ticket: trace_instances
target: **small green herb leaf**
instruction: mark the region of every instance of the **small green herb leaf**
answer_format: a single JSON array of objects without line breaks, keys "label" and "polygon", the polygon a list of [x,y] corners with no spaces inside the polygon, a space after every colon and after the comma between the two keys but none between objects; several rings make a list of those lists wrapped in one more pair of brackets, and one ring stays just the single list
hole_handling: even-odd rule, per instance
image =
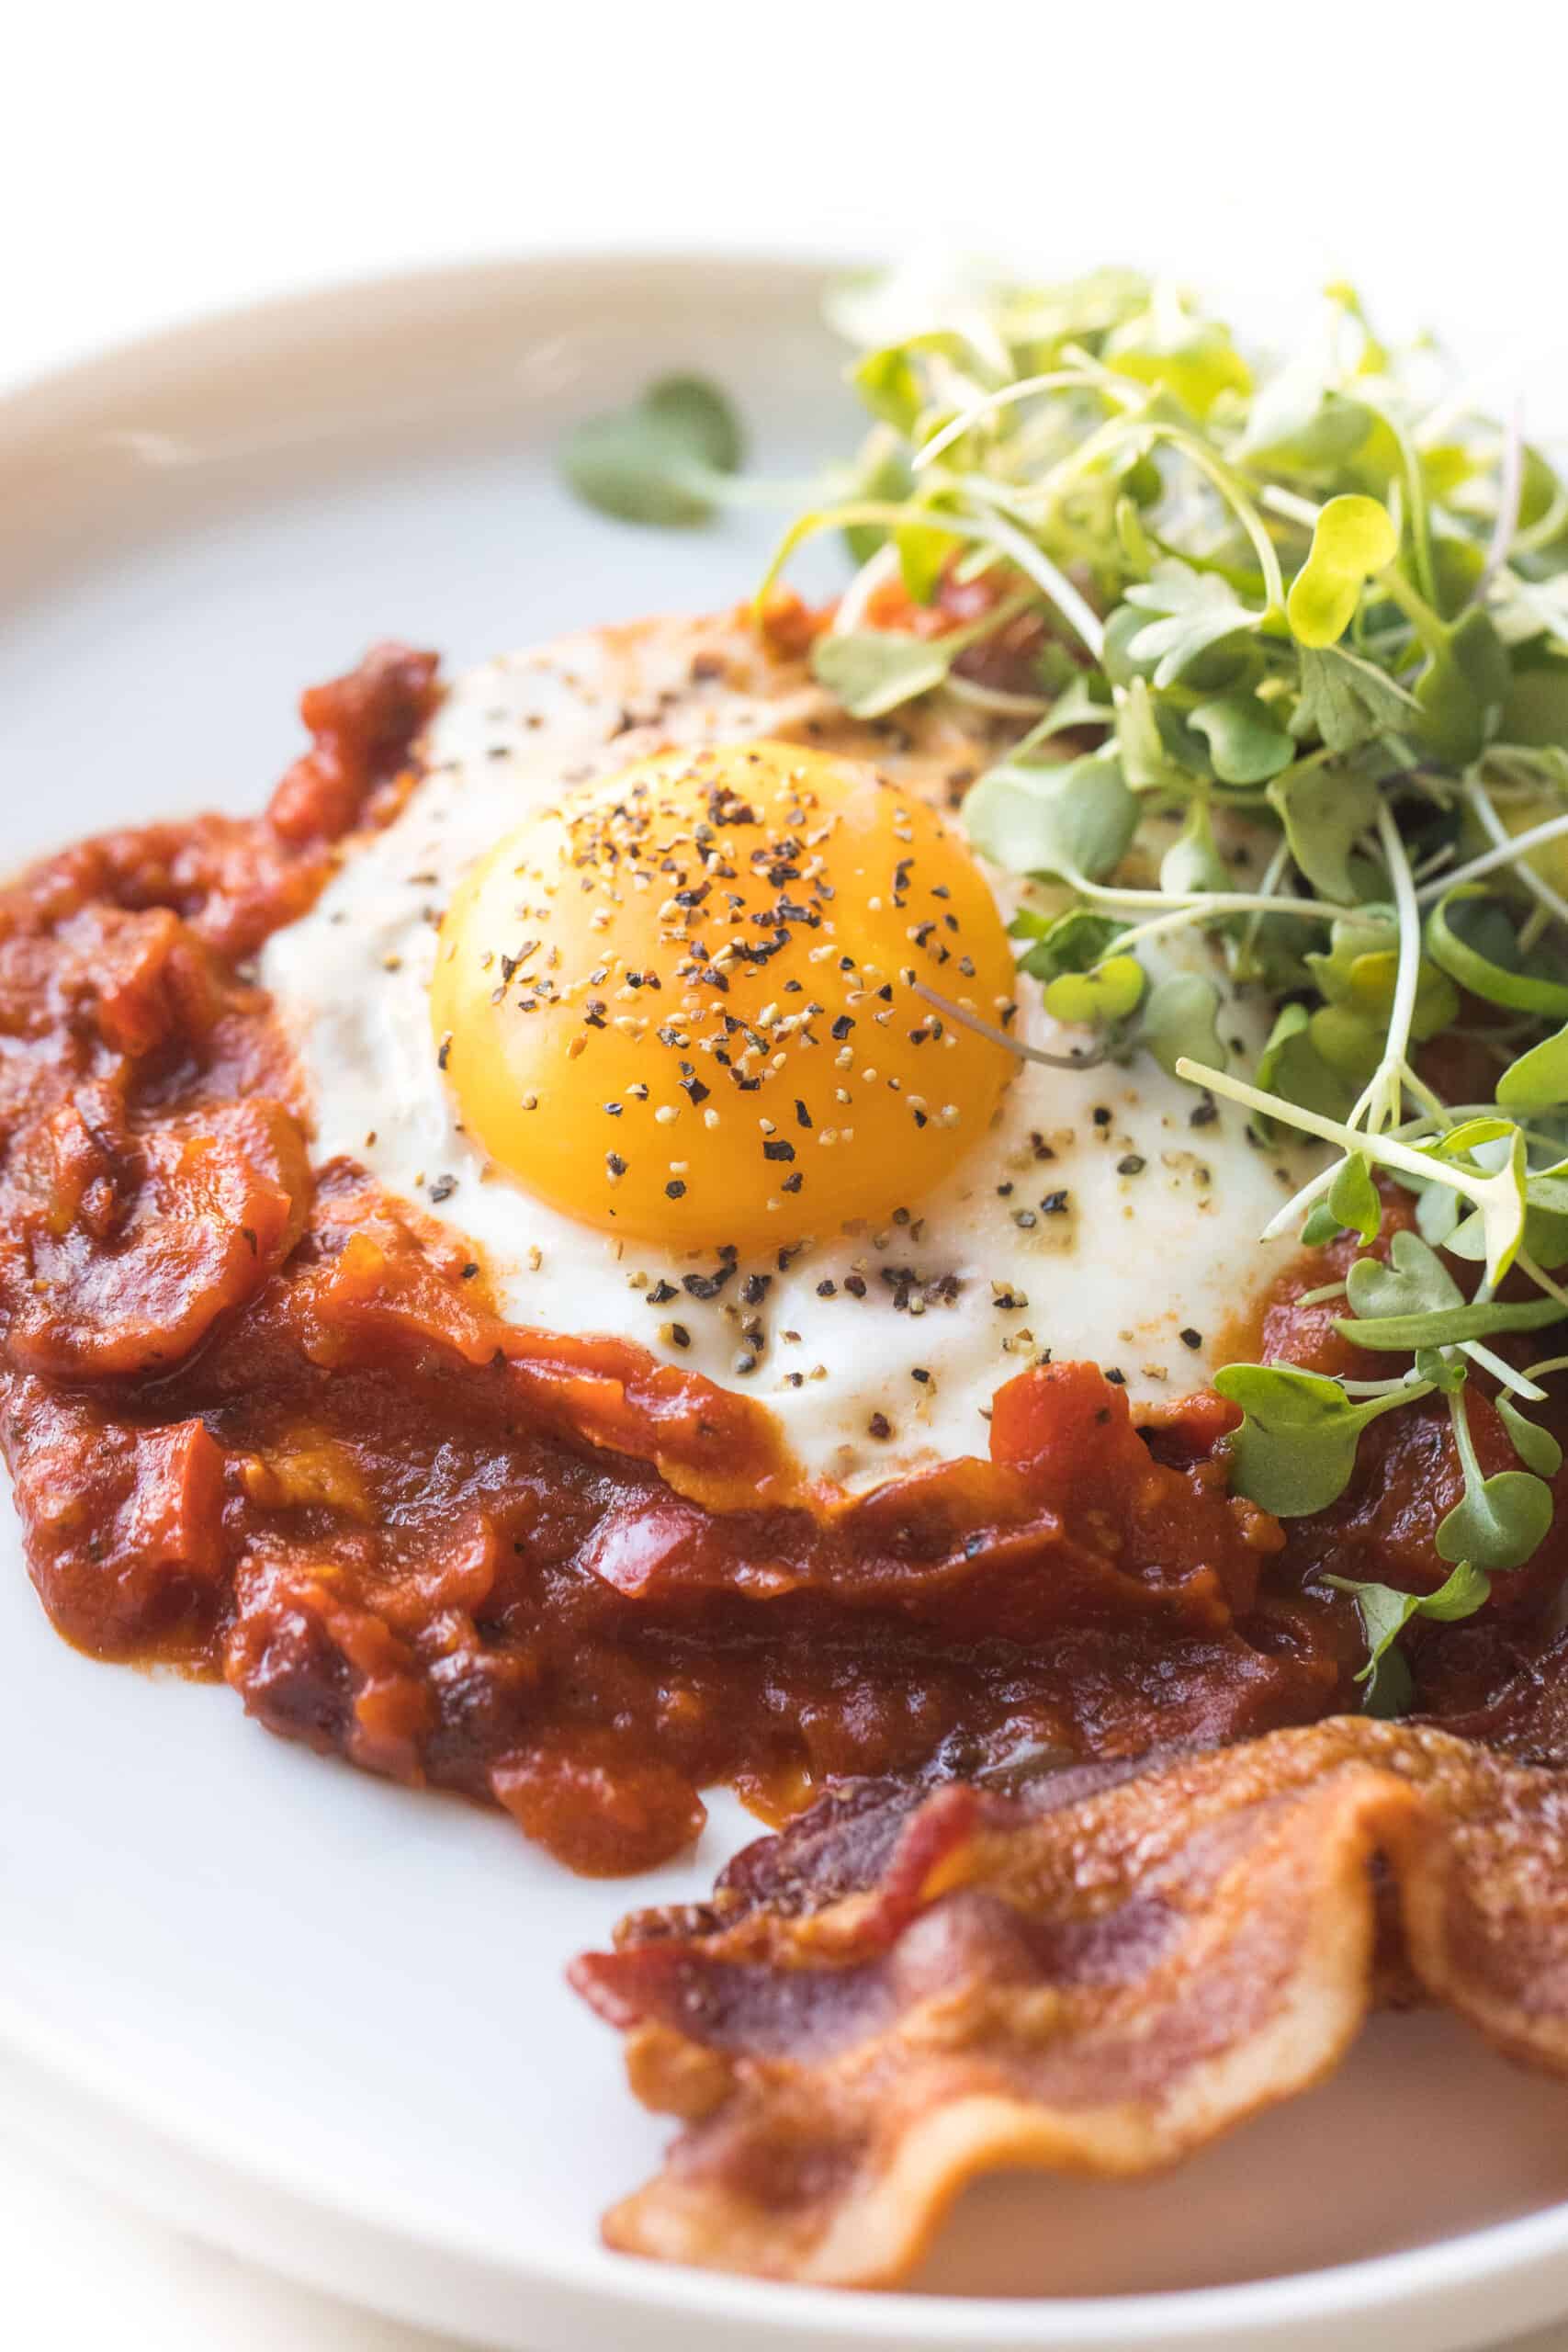
[{"label": "small green herb leaf", "polygon": [[1510,1332],[1543,1329],[1562,1317],[1564,1310],[1554,1299],[1539,1299],[1512,1302],[1471,1302],[1422,1313],[1372,1317],[1336,1318],[1335,1329],[1354,1345],[1379,1352],[1410,1353],[1421,1348],[1453,1345]]},{"label": "small green herb leaf", "polygon": [[1404,1229],[1393,1235],[1388,1263],[1371,1257],[1357,1259],[1348,1272],[1347,1285],[1349,1304],[1356,1317],[1375,1318],[1423,1316],[1463,1305],[1462,1293],[1434,1250],[1415,1233]]},{"label": "small green herb leaf", "polygon": [[1234,879],[1217,846],[1207,801],[1196,797],[1190,807],[1183,828],[1161,861],[1159,875],[1161,889],[1175,896],[1228,890]]},{"label": "small green herb leaf", "polygon": [[1406,1593],[1386,1585],[1328,1576],[1326,1583],[1355,1597],[1369,1645],[1369,1657],[1356,1679],[1368,1683],[1367,1713],[1386,1717],[1406,1710],[1413,1693],[1409,1671],[1395,1645],[1410,1621],[1417,1617],[1451,1623],[1473,1615],[1490,1597],[1489,1577],[1477,1566],[1462,1560],[1438,1590],[1428,1595]]},{"label": "small green herb leaf", "polygon": [[1447,1268],[1420,1235],[1406,1230],[1394,1234],[1388,1264],[1373,1258],[1358,1258],[1349,1270],[1346,1284],[1352,1317],[1337,1318],[1336,1329],[1354,1344],[1377,1351],[1401,1352],[1455,1344],[1506,1331],[1541,1329],[1562,1315],[1562,1307],[1549,1297],[1520,1301],[1467,1301]]},{"label": "small green herb leaf", "polygon": [[1192,791],[1204,763],[1202,748],[1191,735],[1179,713],[1156,695],[1147,682],[1135,676],[1118,695],[1115,719],[1116,740],[1124,780],[1133,791],[1184,795]]},{"label": "small green herb leaf", "polygon": [[878,718],[945,681],[951,659],[938,639],[922,639],[903,633],[866,630],[824,635],[817,639],[810,657],[813,673],[853,717],[867,718]]},{"label": "small green herb leaf", "polygon": [[1317,891],[1340,903],[1351,902],[1359,897],[1349,862],[1352,849],[1375,821],[1378,803],[1377,788],[1368,780],[1349,773],[1307,768],[1281,774],[1269,786],[1268,797],[1281,818],[1293,858]]},{"label": "small green herb leaf", "polygon": [[1167,559],[1156,565],[1147,582],[1129,588],[1126,602],[1161,616],[1142,627],[1128,643],[1127,650],[1133,661],[1155,661],[1153,685],[1162,689],[1176,681],[1206,650],[1242,630],[1255,628],[1263,616],[1243,604],[1225,581],[1213,572],[1201,572],[1179,559]]},{"label": "small green herb leaf", "polygon": [[919,361],[934,359],[943,363],[977,392],[997,381],[997,370],[963,333],[949,329],[939,329],[913,335],[869,353],[852,371],[852,379],[869,411],[907,436],[913,434],[928,404],[919,370]]},{"label": "small green herb leaf", "polygon": [[1224,392],[1247,393],[1251,386],[1251,374],[1226,330],[1216,322],[1203,319],[1178,306],[1168,314],[1163,305],[1121,325],[1108,341],[1108,353],[1119,373],[1168,390],[1194,417],[1204,418]]},{"label": "small green herb leaf", "polygon": [[1507,654],[1487,613],[1472,605],[1451,626],[1442,650],[1434,652],[1414,692],[1422,714],[1421,735],[1432,752],[1458,768],[1477,758],[1495,726],[1509,689],[1511,671]]},{"label": "small green herb leaf", "polygon": [[1207,700],[1190,713],[1188,724],[1206,740],[1215,775],[1223,783],[1237,786],[1257,786],[1279,775],[1291,764],[1296,752],[1292,739],[1270,718],[1268,707],[1251,693],[1236,692]]},{"label": "small green herb leaf", "polygon": [[1439,1556],[1448,1561],[1468,1560],[1489,1573],[1507,1571],[1524,1565],[1538,1548],[1552,1521],[1553,1508],[1551,1487],[1529,1471],[1505,1471],[1467,1487],[1465,1495],[1439,1523],[1434,1542]]},{"label": "small green herb leaf", "polygon": [[[1062,692],[1057,695],[1047,716],[1033,731],[1033,741],[1044,741],[1050,736],[1082,727],[1102,729],[1113,724],[1115,714],[1111,704],[1110,684],[1100,672],[1077,672]],[[1050,691],[1049,684],[1043,680],[1046,691]]]},{"label": "small green herb leaf", "polygon": [[1282,372],[1260,390],[1254,401],[1237,454],[1253,461],[1308,473],[1336,469],[1355,454],[1368,439],[1376,423],[1371,412],[1356,400],[1333,388],[1325,388],[1317,373],[1298,368]]},{"label": "small green herb leaf", "polygon": [[[1337,1119],[1349,1109],[1354,1089],[1319,1052],[1314,1039],[1314,1016],[1300,1002],[1292,1001],[1282,1006],[1274,1022],[1257,1067],[1257,1084],[1261,1090],[1320,1115]],[[1271,1125],[1259,1119],[1256,1123],[1261,1132],[1271,1132]]]},{"label": "small green herb leaf", "polygon": [[1119,921],[1077,906],[1057,917],[1043,917],[1028,909],[1021,910],[1010,926],[1012,935],[1030,939],[1033,943],[1021,960],[1020,968],[1044,983],[1063,973],[1088,973],[1107,956],[1124,927]]},{"label": "small green herb leaf", "polygon": [[1332,497],[1318,513],[1309,558],[1291,587],[1286,608],[1287,620],[1299,644],[1318,650],[1333,645],[1351,624],[1365,582],[1392,562],[1398,552],[1398,535],[1388,511],[1376,500],[1358,493]]},{"label": "small green herb leaf", "polygon": [[922,606],[931,604],[948,564],[962,544],[935,522],[911,521],[894,534],[903,585],[913,601]]},{"label": "small green herb leaf", "polygon": [[1234,1489],[1280,1518],[1308,1515],[1325,1509],[1343,1493],[1352,1476],[1360,1432],[1397,1398],[1378,1398],[1354,1405],[1337,1380],[1284,1365],[1235,1364],[1219,1370],[1213,1384],[1220,1395],[1243,1408],[1244,1422],[1229,1440]]},{"label": "small green herb leaf", "polygon": [[1451,1238],[1464,1213],[1463,1199],[1449,1185],[1439,1182],[1423,1185],[1416,1195],[1416,1225],[1421,1237],[1433,1247],[1440,1249],[1450,1245]]},{"label": "small green herb leaf", "polygon": [[1213,982],[1196,973],[1173,973],[1162,978],[1150,989],[1139,1031],[1139,1040],[1169,1075],[1177,1075],[1176,1063],[1184,1057],[1201,1061],[1214,1069],[1224,1069],[1228,1056],[1216,1028],[1221,998]]},{"label": "small green herb leaf", "polygon": [[1289,730],[1300,741],[1316,735],[1328,752],[1344,756],[1392,731],[1407,729],[1420,713],[1413,696],[1384,671],[1342,648],[1334,646],[1319,650],[1303,647],[1300,655],[1300,694]]},{"label": "small green herb leaf", "polygon": [[1115,955],[1088,972],[1062,974],[1046,984],[1043,1001],[1047,1012],[1061,1023],[1101,1026],[1110,1025],[1134,1012],[1145,992],[1145,973],[1134,956]]},{"label": "small green herb leaf", "polygon": [[[1325,1000],[1325,1010],[1351,1016],[1359,1024],[1357,1046],[1362,1056],[1370,1040],[1374,1053],[1381,1051],[1395,994],[1399,969],[1398,930],[1392,915],[1374,906],[1333,923],[1329,954],[1308,954],[1305,964]],[[1419,966],[1411,1035],[1421,1042],[1450,1028],[1459,1016],[1460,999],[1451,980],[1431,961],[1424,957]],[[1314,1042],[1336,1065],[1353,1069],[1359,1054],[1336,1055],[1333,1039],[1339,1035],[1348,1046],[1350,1033],[1344,1024],[1315,1020]]]},{"label": "small green herb leaf", "polygon": [[1420,1348],[1416,1351],[1414,1367],[1417,1378],[1430,1383],[1433,1387],[1446,1395],[1455,1394],[1465,1385],[1469,1374],[1469,1364],[1464,1356],[1457,1351],[1439,1348]]},{"label": "small green herb leaf", "polygon": [[1300,1237],[1304,1247],[1322,1248],[1335,1241],[1344,1228],[1325,1199],[1314,1204],[1303,1224]]},{"label": "small green herb leaf", "polygon": [[1541,1479],[1551,1479],[1562,1467],[1563,1457],[1562,1447],[1551,1433],[1526,1417],[1506,1396],[1499,1396],[1495,1400],[1495,1408],[1520,1460]]},{"label": "small green herb leaf", "polygon": [[1137,824],[1138,802],[1123,783],[1114,750],[1105,749],[1066,763],[1005,763],[982,776],[968,793],[964,808],[964,821],[975,845],[996,863],[1013,871],[1072,881],[1099,880],[1112,871],[1125,854]]},{"label": "small green herb leaf", "polygon": [[1338,1226],[1357,1232],[1364,1245],[1374,1240],[1382,1224],[1382,1205],[1366,1159],[1359,1153],[1348,1157],[1339,1167],[1326,1197],[1326,1205]]},{"label": "small green herb leaf", "polygon": [[1517,1058],[1503,1074],[1496,1087],[1496,1101],[1509,1110],[1528,1114],[1568,1106],[1568,1025]]},{"label": "small green herb leaf", "polygon": [[588,503],[617,519],[653,526],[692,526],[708,520],[726,477],[736,472],[742,457],[742,437],[734,409],[717,387],[699,377],[680,374],[655,381],[633,406],[583,420],[569,436],[562,456],[563,469],[573,491]]}]

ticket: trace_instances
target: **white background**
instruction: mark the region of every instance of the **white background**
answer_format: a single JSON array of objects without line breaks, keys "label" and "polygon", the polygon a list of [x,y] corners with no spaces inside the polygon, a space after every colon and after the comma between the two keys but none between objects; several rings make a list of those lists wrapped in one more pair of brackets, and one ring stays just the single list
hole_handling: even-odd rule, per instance
[{"label": "white background", "polygon": [[[1507,0],[1450,12],[1438,5],[1087,6],[791,0],[789,6],[459,0],[85,6],[58,0],[7,28],[0,65],[0,384],[158,322],[313,279],[456,256],[561,245],[797,246],[871,254],[938,239],[961,248],[1031,254],[1045,271],[1123,257],[1240,292],[1256,317],[1328,276],[1354,275],[1396,322],[1452,322],[1483,370],[1505,384],[1525,360],[1568,383],[1563,301],[1564,47],[1550,7]],[[413,2352],[432,2340],[347,2313],[165,2236],[0,2147],[0,2335],[29,2352]]]}]

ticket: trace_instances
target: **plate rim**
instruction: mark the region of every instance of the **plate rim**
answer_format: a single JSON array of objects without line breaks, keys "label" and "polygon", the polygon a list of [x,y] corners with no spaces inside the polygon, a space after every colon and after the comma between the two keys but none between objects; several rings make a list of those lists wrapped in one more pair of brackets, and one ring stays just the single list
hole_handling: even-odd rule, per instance
[{"label": "plate rim", "polygon": [[[243,2217],[247,2195],[290,2202],[433,2265],[457,2260],[525,2290],[542,2287],[581,2314],[702,2319],[781,2346],[981,2347],[1202,2346],[1209,2352],[1255,2346],[1305,2346],[1332,2324],[1396,2315],[1426,2324],[1428,2352],[1475,2342],[1499,2317],[1492,2294],[1505,2278],[1511,2290],[1505,2326],[1529,2326],[1568,2312],[1568,2201],[1389,2253],[1241,2283],[1121,2295],[1020,2298],[886,2291],[861,2294],[645,2261],[591,2244],[514,2256],[454,2228],[449,2216],[438,2230],[389,2195],[356,2198],[344,2181],[316,2172],[307,2150],[288,2162],[166,2091],[161,2104],[146,2081],[94,2042],[0,1994],[0,2065],[68,2092],[85,2115],[139,2138],[154,2169],[161,2151],[200,2161],[225,2218],[206,2211],[189,2225],[287,2275],[332,2287],[286,2231],[248,2228]],[[795,290],[863,261],[859,245],[716,245],[652,242],[521,244],[401,267],[338,273],[219,307],[186,310],[140,334],[95,341],[0,383],[0,449],[7,454],[47,427],[55,404],[109,394],[120,371],[141,369],[175,380],[205,353],[263,334],[286,341],[318,322],[330,333],[334,312],[366,304],[412,311],[444,297],[580,279],[585,306],[629,271],[684,281],[789,279]],[[141,2172],[120,2191],[141,2209],[166,2211],[170,2199]],[[383,2301],[361,2282],[345,2291],[406,2317],[417,2297]]]}]

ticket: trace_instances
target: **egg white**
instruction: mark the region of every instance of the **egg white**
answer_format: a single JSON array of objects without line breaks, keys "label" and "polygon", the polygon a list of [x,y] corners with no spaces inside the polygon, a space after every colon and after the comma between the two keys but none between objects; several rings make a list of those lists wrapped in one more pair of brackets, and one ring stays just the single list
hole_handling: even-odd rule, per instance
[{"label": "egg white", "polygon": [[[461,1130],[437,1063],[427,997],[441,914],[468,866],[567,786],[616,771],[663,744],[738,741],[766,733],[868,759],[903,786],[948,807],[995,753],[994,724],[946,696],[874,728],[847,719],[797,663],[770,660],[730,621],[604,629],[492,662],[457,679],[428,733],[421,783],[387,831],[355,837],[315,908],[270,940],[260,967],[302,1062],[311,1097],[317,1163],[344,1156],[476,1243],[509,1318],[542,1329],[617,1334],[768,1405],[805,1470],[858,1490],[929,1461],[986,1451],[987,1410],[998,1385],[1043,1355],[1093,1361],[1122,1379],[1136,1410],[1191,1393],[1228,1357],[1224,1330],[1292,1246],[1258,1244],[1262,1227],[1312,1163],[1255,1146],[1238,1112],[1208,1106],[1142,1055],[1128,1068],[1056,1070],[1022,1063],[994,1126],[946,1183],[882,1227],[820,1236],[781,1266],[775,1252],[754,1255],[712,1300],[688,1291],[718,1260],[604,1235],[549,1208],[487,1159]],[[1272,1013],[1267,1000],[1228,997],[1221,1033],[1255,1054]],[[1072,1045],[1026,984],[1018,1034],[1059,1053]],[[1214,970],[1202,942],[1182,933],[1166,967]],[[1017,903],[1017,882],[991,873],[1005,914]],[[747,1275],[768,1278],[761,1304],[746,1304]]]}]

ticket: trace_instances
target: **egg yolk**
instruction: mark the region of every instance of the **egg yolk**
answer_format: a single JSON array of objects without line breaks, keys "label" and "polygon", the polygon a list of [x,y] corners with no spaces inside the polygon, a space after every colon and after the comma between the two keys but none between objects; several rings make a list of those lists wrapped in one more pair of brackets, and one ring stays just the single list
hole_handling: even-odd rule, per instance
[{"label": "egg yolk", "polygon": [[540,1198],[585,1224],[674,1247],[752,1249],[824,1236],[856,1219],[880,1221],[934,1188],[987,1129],[1017,1062],[1009,1051],[919,994],[919,984],[994,1025],[1010,1017],[1014,961],[994,899],[956,824],[856,763],[767,741],[697,752],[665,752],[570,794],[502,842],[468,874],[444,920],[431,998],[437,1054],[466,1128],[493,1160]]}]

